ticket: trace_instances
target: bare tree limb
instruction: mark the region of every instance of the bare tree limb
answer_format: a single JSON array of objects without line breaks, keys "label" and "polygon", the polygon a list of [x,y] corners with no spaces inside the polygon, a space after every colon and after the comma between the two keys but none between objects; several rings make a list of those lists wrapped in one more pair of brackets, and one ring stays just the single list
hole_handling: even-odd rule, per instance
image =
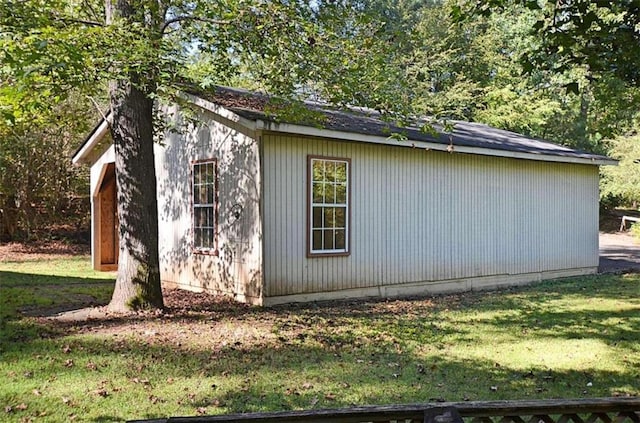
[{"label": "bare tree limb", "polygon": [[103,112],[101,108],[100,108],[98,104],[92,96],[87,95],[86,97],[93,103],[95,107],[98,112],[102,117],[106,123],[110,126],[111,126],[111,123],[107,117]]}]

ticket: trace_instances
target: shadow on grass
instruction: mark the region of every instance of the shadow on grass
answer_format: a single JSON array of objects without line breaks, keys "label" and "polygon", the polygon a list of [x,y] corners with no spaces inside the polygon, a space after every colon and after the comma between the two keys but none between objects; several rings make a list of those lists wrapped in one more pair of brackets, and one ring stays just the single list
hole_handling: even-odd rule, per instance
[{"label": "shadow on grass", "polygon": [[[354,405],[446,401],[605,396],[629,393],[637,395],[640,384],[638,339],[640,330],[637,290],[640,279],[615,276],[541,284],[531,288],[509,290],[499,293],[478,293],[406,300],[348,301],[263,308],[252,307],[201,294],[170,292],[167,312],[159,316],[137,315],[71,323],[36,319],[14,319],[4,323],[3,332],[13,334],[9,342],[0,342],[0,356],[16,373],[6,375],[10,387],[0,391],[0,404],[12,404],[22,395],[17,387],[26,377],[52,384],[56,380],[75,381],[83,387],[74,402],[91,410],[93,421],[164,417],[177,414],[194,415],[199,407],[206,409],[206,414],[339,407]],[[613,354],[625,355],[625,360],[601,368],[589,361],[570,370],[544,360],[525,368],[501,358],[506,340],[496,341],[492,335],[516,339],[528,337],[544,339],[584,339],[602,341]],[[148,322],[164,327],[197,324],[198,337],[211,342],[188,343],[169,334],[143,335]],[[260,326],[267,337],[228,343],[215,331],[227,326],[237,330],[241,322],[246,327]],[[496,343],[494,352],[489,344],[485,360],[463,352],[470,342]],[[621,310],[599,311],[599,301],[619,299],[626,304]],[[582,308],[552,309],[554,300],[577,300]],[[107,379],[109,395],[103,398],[91,393]],[[40,401],[44,409],[60,402],[45,395],[29,401]],[[28,385],[23,390],[27,394],[40,385]],[[100,331],[120,328],[116,335]],[[479,329],[485,333],[479,340],[474,337]],[[80,282],[69,285],[83,287]]]},{"label": "shadow on grass", "polygon": [[[392,342],[330,348],[307,340],[223,348],[216,354],[205,348],[183,348],[172,345],[152,345],[134,340],[121,341],[90,338],[76,339],[60,342],[36,342],[13,347],[8,355],[13,359],[18,356],[38,357],[24,372],[39,380],[82,381],[89,404],[100,416],[86,420],[100,421],[166,417],[177,412],[173,408],[177,402],[183,415],[194,415],[200,407],[208,414],[340,407],[357,405],[447,401],[610,396],[637,386],[638,375],[626,372],[610,371],[578,371],[532,367],[526,370],[504,366],[496,366],[493,361],[472,359],[462,360],[437,356],[424,357],[411,352],[398,352]],[[102,399],[91,393],[103,380],[111,381],[105,387],[109,394]],[[0,395],[0,404],[10,404],[17,394],[10,390]],[[122,401],[138,398],[133,406],[123,407]],[[14,378],[23,378],[22,374],[6,378],[10,384]],[[63,347],[70,349],[69,353],[59,354]],[[95,363],[96,368],[87,367],[88,362]],[[72,367],[68,366],[69,359],[76,364]]]}]

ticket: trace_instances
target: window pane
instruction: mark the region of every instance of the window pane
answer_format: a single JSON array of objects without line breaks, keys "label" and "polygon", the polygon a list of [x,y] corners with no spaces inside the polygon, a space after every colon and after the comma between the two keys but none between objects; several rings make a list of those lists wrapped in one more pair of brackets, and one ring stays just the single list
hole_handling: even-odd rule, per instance
[{"label": "window pane", "polygon": [[322,217],[323,211],[322,207],[313,207],[313,211],[312,228],[321,228],[322,226]]},{"label": "window pane", "polygon": [[336,230],[335,233],[335,248],[343,250],[347,248],[346,247],[345,230]]},{"label": "window pane", "polygon": [[314,183],[313,186],[313,202],[316,203],[323,203],[324,201],[324,184],[320,183]]},{"label": "window pane", "polygon": [[335,199],[335,185],[333,184],[326,184],[325,187],[325,203],[329,204],[333,204],[336,202]]},{"label": "window pane", "polygon": [[326,207],[325,209],[324,207],[323,220],[323,227],[326,228],[332,228],[336,225],[334,223],[335,220],[334,216],[334,212],[335,208],[331,207]]},{"label": "window pane", "polygon": [[334,249],[334,247],[333,230],[326,230],[326,229],[322,232],[324,232],[323,249],[326,250],[330,250]]},{"label": "window pane", "polygon": [[322,250],[322,244],[323,246],[322,237],[322,231],[320,230],[314,230],[312,234],[312,246],[313,250]]},{"label": "window pane", "polygon": [[214,164],[212,163],[207,163],[206,168],[206,179],[205,183],[209,184],[213,184],[215,180]]},{"label": "window pane", "polygon": [[335,173],[335,181],[338,182],[346,183],[347,181],[347,163],[343,162],[336,162]]},{"label": "window pane", "polygon": [[194,231],[194,243],[195,247],[201,247],[202,245],[202,230],[197,228]]},{"label": "window pane", "polygon": [[332,183],[335,179],[335,162],[329,161],[328,160],[325,164],[325,170],[326,180]]},{"label": "window pane", "polygon": [[313,181],[323,181],[324,179],[324,161],[320,160],[312,160],[312,167],[313,165],[312,173]]},{"label": "window pane", "polygon": [[193,189],[194,191],[194,196],[193,200],[194,204],[199,204],[200,192],[200,186],[198,185],[194,185]]},{"label": "window pane", "polygon": [[342,184],[338,184],[335,188],[336,190],[335,203],[340,204],[346,204],[347,200],[346,195],[347,188],[346,185]]},{"label": "window pane", "polygon": [[345,228],[346,226],[346,208],[344,207],[336,207],[335,210],[335,227],[338,228]]},{"label": "window pane", "polygon": [[194,185],[200,184],[200,166],[198,165],[194,165],[193,169]]},{"label": "window pane", "polygon": [[207,204],[213,204],[214,202],[214,192],[215,188],[214,184],[209,184],[207,187]]},{"label": "window pane", "polygon": [[207,210],[207,226],[211,228],[214,226],[214,211],[212,207],[208,207]]}]

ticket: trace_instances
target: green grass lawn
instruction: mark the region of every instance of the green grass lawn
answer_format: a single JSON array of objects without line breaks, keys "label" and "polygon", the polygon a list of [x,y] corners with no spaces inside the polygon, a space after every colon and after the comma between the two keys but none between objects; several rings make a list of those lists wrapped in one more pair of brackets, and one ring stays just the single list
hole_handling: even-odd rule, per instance
[{"label": "green grass lawn", "polygon": [[260,309],[211,299],[169,302],[169,311],[160,317],[138,316],[71,324],[24,316],[20,311],[85,304],[90,297],[97,304],[108,302],[113,275],[90,272],[88,257],[50,262],[0,263],[0,408],[0,421],[121,421],[126,419],[238,412],[343,407],[353,405],[476,400],[597,397],[619,395],[640,395],[640,275],[583,277],[544,283],[521,289],[409,300],[339,302]]}]

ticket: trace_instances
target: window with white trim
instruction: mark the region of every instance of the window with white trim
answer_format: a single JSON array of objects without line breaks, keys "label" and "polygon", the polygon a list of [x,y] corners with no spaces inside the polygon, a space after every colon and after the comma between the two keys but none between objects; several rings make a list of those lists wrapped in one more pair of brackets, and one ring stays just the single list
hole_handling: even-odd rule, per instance
[{"label": "window with white trim", "polygon": [[317,255],[348,254],[349,250],[349,173],[350,161],[346,159],[341,159],[317,157],[310,157],[308,162],[309,170],[309,231],[308,250],[310,255]]},{"label": "window with white trim", "polygon": [[197,251],[215,253],[217,245],[216,233],[217,215],[217,209],[216,205],[217,197],[217,162],[214,158],[210,160],[194,162],[192,168],[193,216],[194,249]]}]

